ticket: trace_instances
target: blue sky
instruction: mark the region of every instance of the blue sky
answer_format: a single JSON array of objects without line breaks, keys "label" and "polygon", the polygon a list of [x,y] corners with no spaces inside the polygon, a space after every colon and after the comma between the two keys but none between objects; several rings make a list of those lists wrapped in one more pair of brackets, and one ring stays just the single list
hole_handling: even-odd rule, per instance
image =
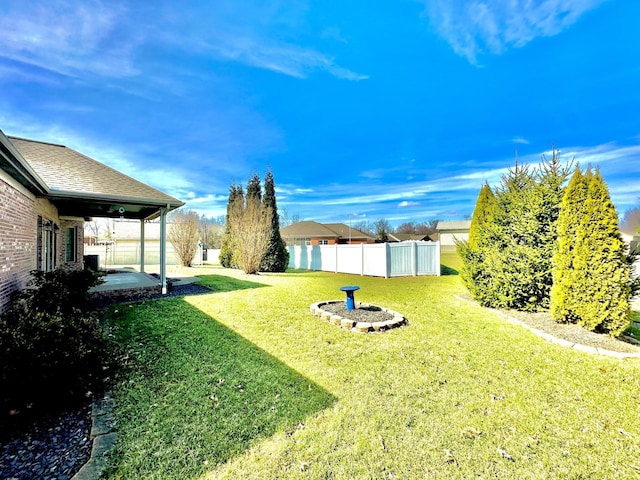
[{"label": "blue sky", "polygon": [[627,0],[396,0],[392,2],[348,1],[196,1],[4,0],[0,26],[0,127],[6,134],[65,144],[187,202],[187,207],[212,216],[224,215],[229,186],[271,166],[275,176],[280,212],[322,222],[387,219],[393,226],[406,221],[455,220],[470,215],[484,180],[495,186],[517,153],[521,162],[537,163],[554,141],[563,158],[599,166],[620,214],[640,202],[640,2]]}]

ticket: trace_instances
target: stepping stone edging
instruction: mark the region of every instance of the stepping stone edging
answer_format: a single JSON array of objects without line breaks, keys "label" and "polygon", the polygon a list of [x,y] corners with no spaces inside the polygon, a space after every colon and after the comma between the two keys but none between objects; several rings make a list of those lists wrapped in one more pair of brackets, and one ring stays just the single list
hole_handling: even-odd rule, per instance
[{"label": "stepping stone edging", "polygon": [[[399,313],[386,308],[380,307],[382,311],[393,315],[393,319],[379,322],[360,322],[340,316],[324,310],[322,306],[330,304],[340,303],[345,304],[344,300],[332,300],[313,303],[310,307],[310,312],[314,315],[339,327],[355,332],[359,333],[380,332],[400,327],[407,324],[406,318]],[[375,306],[362,302],[357,302],[357,307],[365,308]]]}]

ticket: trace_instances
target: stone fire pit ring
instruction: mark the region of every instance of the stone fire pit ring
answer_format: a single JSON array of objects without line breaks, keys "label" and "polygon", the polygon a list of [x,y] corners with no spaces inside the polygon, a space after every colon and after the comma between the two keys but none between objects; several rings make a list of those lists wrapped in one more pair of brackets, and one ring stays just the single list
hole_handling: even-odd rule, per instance
[{"label": "stone fire pit ring", "polygon": [[358,321],[344,317],[338,314],[327,311],[322,307],[331,304],[345,304],[345,300],[331,300],[313,303],[310,307],[310,312],[314,315],[339,327],[358,333],[381,332],[403,326],[407,324],[407,319],[401,314],[392,310],[366,303],[360,302],[356,302],[356,308],[364,309],[373,307],[385,312],[393,317],[387,320],[370,322],[364,321]]}]

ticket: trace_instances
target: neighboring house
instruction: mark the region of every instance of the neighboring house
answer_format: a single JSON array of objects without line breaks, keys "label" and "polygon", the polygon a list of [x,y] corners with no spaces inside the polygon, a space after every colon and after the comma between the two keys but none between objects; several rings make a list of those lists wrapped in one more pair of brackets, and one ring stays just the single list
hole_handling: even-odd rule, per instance
[{"label": "neighboring house", "polygon": [[[166,225],[166,213],[185,204],[184,203],[65,146],[7,136],[0,130],[0,313],[6,309],[14,292],[25,287],[30,279],[30,270],[48,271],[57,268],[82,268],[84,264],[84,221],[94,217],[111,217],[137,219],[144,232],[144,220],[160,217],[162,225]],[[166,258],[161,264],[161,282],[166,292]]]},{"label": "neighboring house", "polygon": [[430,235],[415,234],[401,233],[388,233],[388,242],[396,242],[419,241],[433,241]]},{"label": "neighboring house", "polygon": [[441,247],[441,252],[456,252],[456,241],[468,241],[469,237],[469,232],[471,224],[471,220],[465,220],[463,221],[444,221],[438,222],[437,227],[436,227]]},{"label": "neighboring house", "polygon": [[341,223],[331,223],[323,224],[312,221],[301,221],[280,229],[281,236],[288,246],[299,245],[322,245],[375,243],[375,238],[367,234],[349,226]]}]

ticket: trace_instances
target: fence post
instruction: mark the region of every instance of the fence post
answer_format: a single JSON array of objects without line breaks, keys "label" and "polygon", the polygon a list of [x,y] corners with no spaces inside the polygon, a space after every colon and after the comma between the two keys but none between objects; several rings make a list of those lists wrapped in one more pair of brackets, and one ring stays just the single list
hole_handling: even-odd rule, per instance
[{"label": "fence post", "polygon": [[339,269],[338,268],[338,244],[336,243],[334,243],[335,251],[335,273],[338,273]]},{"label": "fence post", "polygon": [[360,264],[361,276],[365,275],[364,274],[365,265],[364,250],[364,243],[362,243],[360,244],[361,256],[361,260]]},{"label": "fence post", "polygon": [[418,270],[418,250],[417,246],[418,246],[417,242],[412,242],[412,276],[417,276]]},{"label": "fence post", "polygon": [[385,247],[385,256],[384,254],[385,262],[385,278],[390,278],[391,273],[390,250],[390,244],[386,242],[384,243]]},{"label": "fence post", "polygon": [[437,241],[436,244],[436,262],[435,260],[436,266],[435,264],[436,270],[436,275],[439,276],[441,275],[440,261],[441,255],[441,246],[440,241]]}]

